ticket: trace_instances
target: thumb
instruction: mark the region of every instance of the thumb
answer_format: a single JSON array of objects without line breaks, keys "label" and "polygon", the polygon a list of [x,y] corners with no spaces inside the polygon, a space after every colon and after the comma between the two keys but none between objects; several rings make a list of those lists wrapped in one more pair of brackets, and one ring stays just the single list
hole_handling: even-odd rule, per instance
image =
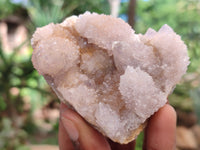
[{"label": "thumb", "polygon": [[71,140],[76,141],[77,139],[81,148],[81,149],[88,150],[111,150],[109,145],[104,136],[102,135],[96,130],[89,125],[82,117],[72,110],[67,107],[66,105],[62,104],[61,105],[60,109],[61,111],[61,121],[66,131],[71,139]]}]

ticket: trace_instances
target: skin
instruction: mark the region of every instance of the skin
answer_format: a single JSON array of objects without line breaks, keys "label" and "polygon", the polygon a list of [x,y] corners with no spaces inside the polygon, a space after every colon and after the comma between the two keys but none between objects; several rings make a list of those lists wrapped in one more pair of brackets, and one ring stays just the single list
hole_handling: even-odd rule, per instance
[{"label": "skin", "polygon": [[[121,145],[117,143],[113,142],[105,137],[100,133],[92,127],[78,114],[72,110],[67,107],[66,105],[61,103],[60,108],[59,136],[59,146],[60,150],[135,150],[135,141],[131,142],[126,145]],[[161,108],[149,119],[148,124],[145,130],[145,135],[143,147],[143,150],[175,150],[176,140],[176,113],[172,106],[166,104]]]}]

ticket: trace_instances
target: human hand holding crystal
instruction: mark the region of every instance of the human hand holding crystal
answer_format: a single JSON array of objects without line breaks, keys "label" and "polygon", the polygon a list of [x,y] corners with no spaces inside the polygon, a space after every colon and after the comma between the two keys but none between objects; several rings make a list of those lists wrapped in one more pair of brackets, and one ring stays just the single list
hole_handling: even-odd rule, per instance
[{"label": "human hand holding crystal", "polygon": [[[121,145],[113,142],[105,137],[90,125],[77,113],[66,106],[65,104],[61,103],[60,110],[59,136],[59,146],[60,150],[75,150],[77,149],[86,150],[135,150],[135,144],[137,140],[125,145]],[[176,114],[172,106],[166,104],[161,108],[149,119],[145,132],[143,147],[144,150],[175,150],[176,121]]]}]

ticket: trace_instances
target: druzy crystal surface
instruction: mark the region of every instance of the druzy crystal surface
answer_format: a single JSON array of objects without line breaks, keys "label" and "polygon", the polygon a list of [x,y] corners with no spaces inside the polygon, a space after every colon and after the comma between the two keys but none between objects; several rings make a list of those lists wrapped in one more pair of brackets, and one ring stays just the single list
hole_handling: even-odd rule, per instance
[{"label": "druzy crystal surface", "polygon": [[145,34],[135,34],[133,29],[121,19],[99,14],[86,12],[82,15],[70,17],[60,24],[51,24],[37,29],[33,36],[32,41],[33,52],[32,61],[34,66],[40,74],[44,76],[49,85],[51,86],[62,101],[71,105],[76,111],[101,132],[114,141],[121,143],[127,143],[135,138],[140,131],[137,132],[149,117],[167,102],[167,97],[186,71],[189,63],[186,46],[179,36],[167,25],[162,26],[158,32],[149,28]]}]

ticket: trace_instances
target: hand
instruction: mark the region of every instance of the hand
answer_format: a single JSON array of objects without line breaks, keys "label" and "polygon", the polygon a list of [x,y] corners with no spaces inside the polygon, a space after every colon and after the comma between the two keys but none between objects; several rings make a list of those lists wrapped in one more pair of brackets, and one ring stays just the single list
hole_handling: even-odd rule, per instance
[{"label": "hand", "polygon": [[[59,144],[60,150],[78,150],[76,149],[85,150],[134,150],[135,145],[135,141],[131,142],[126,145],[122,145],[113,142],[105,137],[96,130],[89,125],[82,117],[72,110],[65,105],[61,103],[60,109],[61,113],[60,112],[61,118],[59,124]],[[151,117],[145,130],[145,135],[143,149],[146,150],[175,150],[176,124],[176,114],[173,108],[169,104],[165,104],[165,106],[163,107]]]}]

